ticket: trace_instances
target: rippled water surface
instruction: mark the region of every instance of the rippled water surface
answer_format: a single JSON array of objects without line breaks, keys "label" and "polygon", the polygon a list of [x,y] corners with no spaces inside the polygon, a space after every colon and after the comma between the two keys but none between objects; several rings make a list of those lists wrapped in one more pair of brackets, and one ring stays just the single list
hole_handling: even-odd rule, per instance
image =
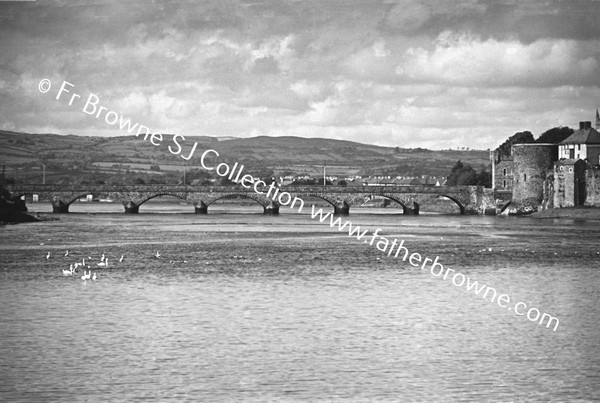
[{"label": "rippled water surface", "polygon": [[[501,292],[559,318],[561,324],[555,332],[443,280],[348,237],[302,214],[283,214],[275,218],[256,213],[258,209],[223,207],[203,216],[189,213],[190,206],[149,206],[139,215],[123,215],[121,206],[75,206],[57,221],[0,227],[0,401],[333,401],[590,401],[600,397],[600,223],[594,222],[455,216],[400,216],[381,210],[352,211],[349,220],[373,231],[381,227],[384,237],[402,239],[410,250],[432,258]],[[91,282],[61,274],[70,264],[87,257],[99,279]],[[102,252],[108,257],[108,269],[97,266]]]}]

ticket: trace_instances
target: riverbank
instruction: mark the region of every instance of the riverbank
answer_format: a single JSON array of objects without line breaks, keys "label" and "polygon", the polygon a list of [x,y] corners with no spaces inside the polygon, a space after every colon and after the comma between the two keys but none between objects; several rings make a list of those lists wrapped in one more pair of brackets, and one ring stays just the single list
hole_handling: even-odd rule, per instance
[{"label": "riverbank", "polygon": [[32,212],[21,212],[17,213],[6,214],[0,213],[0,225],[13,224],[26,223],[33,222],[52,221],[56,221],[60,219],[59,217],[54,217],[47,214],[43,214]]},{"label": "riverbank", "polygon": [[575,208],[555,208],[533,213],[527,217],[544,219],[545,218],[568,218],[590,220],[600,220],[600,208],[592,207],[579,207]]}]

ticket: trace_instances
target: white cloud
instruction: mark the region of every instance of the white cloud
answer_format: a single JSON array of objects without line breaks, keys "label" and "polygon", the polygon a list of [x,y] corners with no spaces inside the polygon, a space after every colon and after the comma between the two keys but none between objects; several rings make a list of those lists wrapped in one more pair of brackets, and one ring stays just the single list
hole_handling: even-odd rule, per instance
[{"label": "white cloud", "polygon": [[376,58],[383,58],[388,56],[392,53],[386,48],[386,44],[384,40],[377,40],[373,45],[373,52]]},{"label": "white cloud", "polygon": [[488,87],[515,86],[553,86],[565,84],[581,85],[596,82],[600,72],[598,59],[600,43],[583,44],[572,40],[560,40],[542,39],[527,45],[516,41],[501,41],[494,39],[483,40],[466,34],[455,35],[445,32],[439,36],[432,51],[421,47],[407,49],[403,59],[396,67],[396,72],[402,79],[444,83],[455,85],[474,85]]},{"label": "white cloud", "polygon": [[114,102],[116,110],[127,111],[128,114],[147,115],[150,105],[148,99],[142,92],[138,91],[133,91],[126,96],[120,99],[116,99]]},{"label": "white cloud", "polygon": [[294,82],[290,84],[290,89],[295,93],[302,98],[307,99],[314,99],[318,97],[323,91],[322,87],[319,83],[315,82],[309,82],[306,80],[302,80],[300,81]]}]

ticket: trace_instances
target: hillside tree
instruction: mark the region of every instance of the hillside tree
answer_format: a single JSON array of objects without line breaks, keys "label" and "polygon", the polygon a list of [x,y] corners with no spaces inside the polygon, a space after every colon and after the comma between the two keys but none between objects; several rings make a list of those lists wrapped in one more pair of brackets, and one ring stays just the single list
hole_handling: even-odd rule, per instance
[{"label": "hillside tree", "polygon": [[519,132],[510,137],[496,149],[499,155],[510,156],[511,154],[512,145],[517,144],[534,143],[534,138],[531,132],[527,131],[522,131],[524,132]]},{"label": "hillside tree", "polygon": [[537,143],[546,143],[557,144],[561,142],[567,138],[572,134],[573,134],[574,130],[568,127],[557,127],[550,129],[541,134],[539,138],[534,141]]}]

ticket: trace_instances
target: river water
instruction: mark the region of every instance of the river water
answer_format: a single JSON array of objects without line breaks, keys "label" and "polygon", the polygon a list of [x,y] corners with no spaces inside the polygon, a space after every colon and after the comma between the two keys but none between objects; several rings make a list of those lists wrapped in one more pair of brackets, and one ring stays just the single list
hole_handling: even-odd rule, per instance
[{"label": "river water", "polygon": [[[0,401],[12,401],[434,401],[590,401],[600,397],[600,225],[591,221],[436,215],[404,216],[377,209],[353,210],[349,218],[353,223],[401,241],[412,251],[431,257],[440,256],[445,265],[560,319],[557,331],[544,327],[424,271],[411,269],[409,265],[311,219],[309,214],[282,213],[279,217],[264,216],[254,207],[212,206],[209,215],[194,215],[189,205],[143,205],[139,215],[124,215],[120,205],[95,204],[74,206],[60,220],[0,227]],[[98,277],[96,281],[64,276],[61,270],[88,256]],[[97,266],[103,252],[109,259],[108,269]],[[30,205],[32,211],[48,211],[48,205]]]}]

